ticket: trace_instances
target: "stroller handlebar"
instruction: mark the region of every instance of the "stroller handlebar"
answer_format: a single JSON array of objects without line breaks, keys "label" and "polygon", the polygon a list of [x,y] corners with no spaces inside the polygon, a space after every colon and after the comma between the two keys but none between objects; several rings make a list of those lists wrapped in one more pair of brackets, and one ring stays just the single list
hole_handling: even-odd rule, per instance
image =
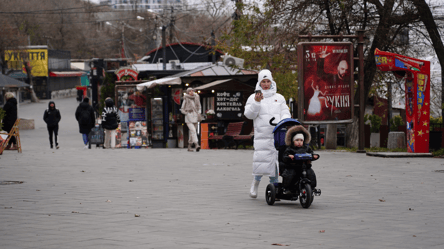
[{"label": "stroller handlebar", "polygon": [[274,117],[272,118],[271,118],[269,122],[271,126],[277,126],[278,123],[273,123],[272,121],[276,120],[275,119],[275,117]]}]

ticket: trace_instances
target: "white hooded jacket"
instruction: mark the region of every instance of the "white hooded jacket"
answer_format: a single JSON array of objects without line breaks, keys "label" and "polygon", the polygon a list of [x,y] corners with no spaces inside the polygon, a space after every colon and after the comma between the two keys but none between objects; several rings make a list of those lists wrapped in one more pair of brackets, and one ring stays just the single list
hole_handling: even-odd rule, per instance
[{"label": "white hooded jacket", "polygon": [[[276,123],[285,118],[291,118],[288,106],[286,104],[285,98],[280,94],[276,93],[277,89],[276,83],[273,80],[271,72],[268,70],[262,70],[258,76],[258,81],[256,86],[256,90],[261,90],[264,97],[260,102],[255,101],[254,98],[255,94],[250,95],[246,104],[244,114],[247,118],[253,120],[254,128],[254,145],[253,168],[253,175],[259,175],[274,176],[276,167],[278,162],[278,153],[274,146],[273,129],[275,128],[269,124],[270,119],[274,117],[275,119],[272,123]],[[264,79],[269,79],[272,83],[269,90],[263,90],[260,85],[260,82]]]}]

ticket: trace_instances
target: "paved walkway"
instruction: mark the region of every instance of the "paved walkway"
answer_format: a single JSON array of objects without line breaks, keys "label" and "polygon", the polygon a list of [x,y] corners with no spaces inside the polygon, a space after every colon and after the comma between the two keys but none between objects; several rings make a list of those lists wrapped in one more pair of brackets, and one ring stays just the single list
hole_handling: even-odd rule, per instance
[{"label": "paved walkway", "polygon": [[286,245],[290,248],[444,248],[444,160],[435,158],[383,158],[345,152],[320,152],[321,158],[313,164],[323,196],[316,197],[310,209],[303,209],[298,202],[281,201],[272,206],[267,205],[264,197],[266,179],[260,184],[258,199],[247,197],[251,180],[252,150],[202,150],[198,153],[191,153],[183,149],[105,150],[99,149],[83,150],[82,139],[73,116],[77,103],[71,98],[55,100],[62,116],[60,127],[60,150],[50,150],[46,129],[42,119],[47,102],[21,105],[19,117],[35,119],[36,130],[21,131],[23,154],[7,150],[0,158],[0,181],[23,181],[22,184],[0,185],[0,248],[237,248],[276,248],[276,244]]}]

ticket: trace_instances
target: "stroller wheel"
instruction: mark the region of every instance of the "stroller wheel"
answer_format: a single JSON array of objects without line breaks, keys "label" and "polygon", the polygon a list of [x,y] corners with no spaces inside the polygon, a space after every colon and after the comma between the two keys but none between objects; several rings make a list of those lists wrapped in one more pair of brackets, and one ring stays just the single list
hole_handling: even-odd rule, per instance
[{"label": "stroller wheel", "polygon": [[309,208],[312,203],[313,199],[313,193],[310,184],[307,184],[303,185],[301,190],[300,193],[300,204],[301,204],[303,208]]},{"label": "stroller wheel", "polygon": [[267,204],[269,205],[273,205],[275,203],[276,197],[276,189],[274,185],[275,184],[269,184],[267,185],[266,190],[265,196]]}]

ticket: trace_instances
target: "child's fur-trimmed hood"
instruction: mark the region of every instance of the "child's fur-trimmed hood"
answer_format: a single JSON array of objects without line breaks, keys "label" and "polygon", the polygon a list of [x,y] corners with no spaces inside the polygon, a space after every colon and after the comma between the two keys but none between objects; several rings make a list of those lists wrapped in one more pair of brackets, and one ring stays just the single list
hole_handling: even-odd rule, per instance
[{"label": "child's fur-trimmed hood", "polygon": [[295,135],[299,133],[302,133],[304,136],[304,144],[309,144],[311,140],[311,136],[307,129],[306,129],[301,125],[297,125],[288,129],[287,133],[286,131],[285,144],[288,146],[293,146],[292,140]]}]

